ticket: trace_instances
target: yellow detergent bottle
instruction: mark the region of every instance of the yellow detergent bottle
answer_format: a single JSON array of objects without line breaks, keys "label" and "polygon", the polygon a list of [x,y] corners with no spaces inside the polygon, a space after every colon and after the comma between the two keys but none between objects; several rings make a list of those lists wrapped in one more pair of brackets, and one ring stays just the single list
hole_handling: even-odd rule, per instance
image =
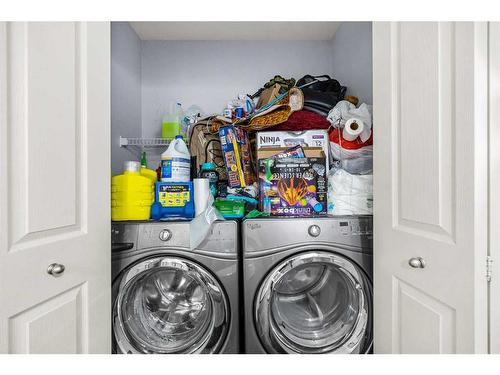
[{"label": "yellow detergent bottle", "polygon": [[157,179],[155,172],[146,168],[141,168],[139,163],[134,161],[127,161],[125,164],[124,173],[113,177],[111,183],[111,215],[113,221],[142,220],[148,220],[150,217],[150,212],[151,206],[154,200],[154,184]]},{"label": "yellow detergent bottle", "polygon": [[[153,186],[156,181],[157,183],[157,172],[153,170],[146,168],[142,167],[140,171],[140,174],[145,177],[149,178],[152,182]],[[154,186],[153,187],[154,189]]]}]

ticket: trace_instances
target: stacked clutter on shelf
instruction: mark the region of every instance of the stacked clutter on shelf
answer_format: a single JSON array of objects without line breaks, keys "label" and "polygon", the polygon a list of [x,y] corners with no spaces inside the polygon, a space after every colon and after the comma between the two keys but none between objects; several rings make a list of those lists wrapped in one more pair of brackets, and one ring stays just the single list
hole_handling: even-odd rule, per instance
[{"label": "stacked clutter on shelf", "polygon": [[250,218],[261,216],[292,216],[355,215],[372,213],[372,161],[373,143],[371,106],[363,103],[357,107],[357,97],[345,96],[346,87],[328,76],[307,76],[297,80],[275,76],[253,95],[240,94],[225,107],[220,114],[203,117],[200,107],[192,106],[184,113],[180,105],[172,105],[162,124],[163,136],[171,140],[167,150],[162,154],[157,181],[155,172],[146,168],[145,153],[141,159],[142,169],[134,162],[127,162],[124,174],[112,178],[112,220],[191,220],[198,238],[191,240],[191,246],[201,240],[214,220]]}]

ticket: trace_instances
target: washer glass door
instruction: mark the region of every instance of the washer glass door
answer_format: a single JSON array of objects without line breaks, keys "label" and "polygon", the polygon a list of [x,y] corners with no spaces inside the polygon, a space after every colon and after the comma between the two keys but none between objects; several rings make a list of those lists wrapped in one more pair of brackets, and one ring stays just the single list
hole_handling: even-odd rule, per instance
[{"label": "washer glass door", "polygon": [[114,333],[118,350],[125,353],[211,353],[219,351],[227,334],[229,322],[228,315],[228,304],[219,282],[206,270],[194,262],[181,258],[164,256],[145,260],[127,269],[119,281],[119,291],[114,306]]},{"label": "washer glass door", "polygon": [[355,264],[343,256],[324,251],[311,251],[290,257],[279,264],[271,271],[263,282],[256,296],[255,309],[256,328],[266,350],[272,353],[353,353],[366,352],[371,344],[371,283],[362,270]]}]

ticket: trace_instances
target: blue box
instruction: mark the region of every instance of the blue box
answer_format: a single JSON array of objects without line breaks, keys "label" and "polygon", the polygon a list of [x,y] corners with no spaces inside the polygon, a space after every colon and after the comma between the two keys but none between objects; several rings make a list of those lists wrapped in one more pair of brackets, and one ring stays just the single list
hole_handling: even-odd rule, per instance
[{"label": "blue box", "polygon": [[219,128],[219,135],[221,142],[221,147],[225,163],[228,176],[228,186],[235,188],[242,188],[253,184],[256,180],[255,172],[253,166],[250,144],[247,132],[240,128],[232,125]]},{"label": "blue box", "polygon": [[151,219],[156,220],[175,218],[193,219],[195,213],[193,191],[193,182],[155,182],[155,201],[151,208]]}]

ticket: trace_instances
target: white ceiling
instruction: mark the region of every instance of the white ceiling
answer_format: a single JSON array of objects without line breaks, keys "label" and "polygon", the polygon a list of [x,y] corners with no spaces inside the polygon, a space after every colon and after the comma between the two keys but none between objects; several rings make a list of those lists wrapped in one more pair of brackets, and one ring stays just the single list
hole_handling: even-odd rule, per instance
[{"label": "white ceiling", "polygon": [[340,25],[340,22],[130,22],[131,25],[142,40],[331,40]]}]

